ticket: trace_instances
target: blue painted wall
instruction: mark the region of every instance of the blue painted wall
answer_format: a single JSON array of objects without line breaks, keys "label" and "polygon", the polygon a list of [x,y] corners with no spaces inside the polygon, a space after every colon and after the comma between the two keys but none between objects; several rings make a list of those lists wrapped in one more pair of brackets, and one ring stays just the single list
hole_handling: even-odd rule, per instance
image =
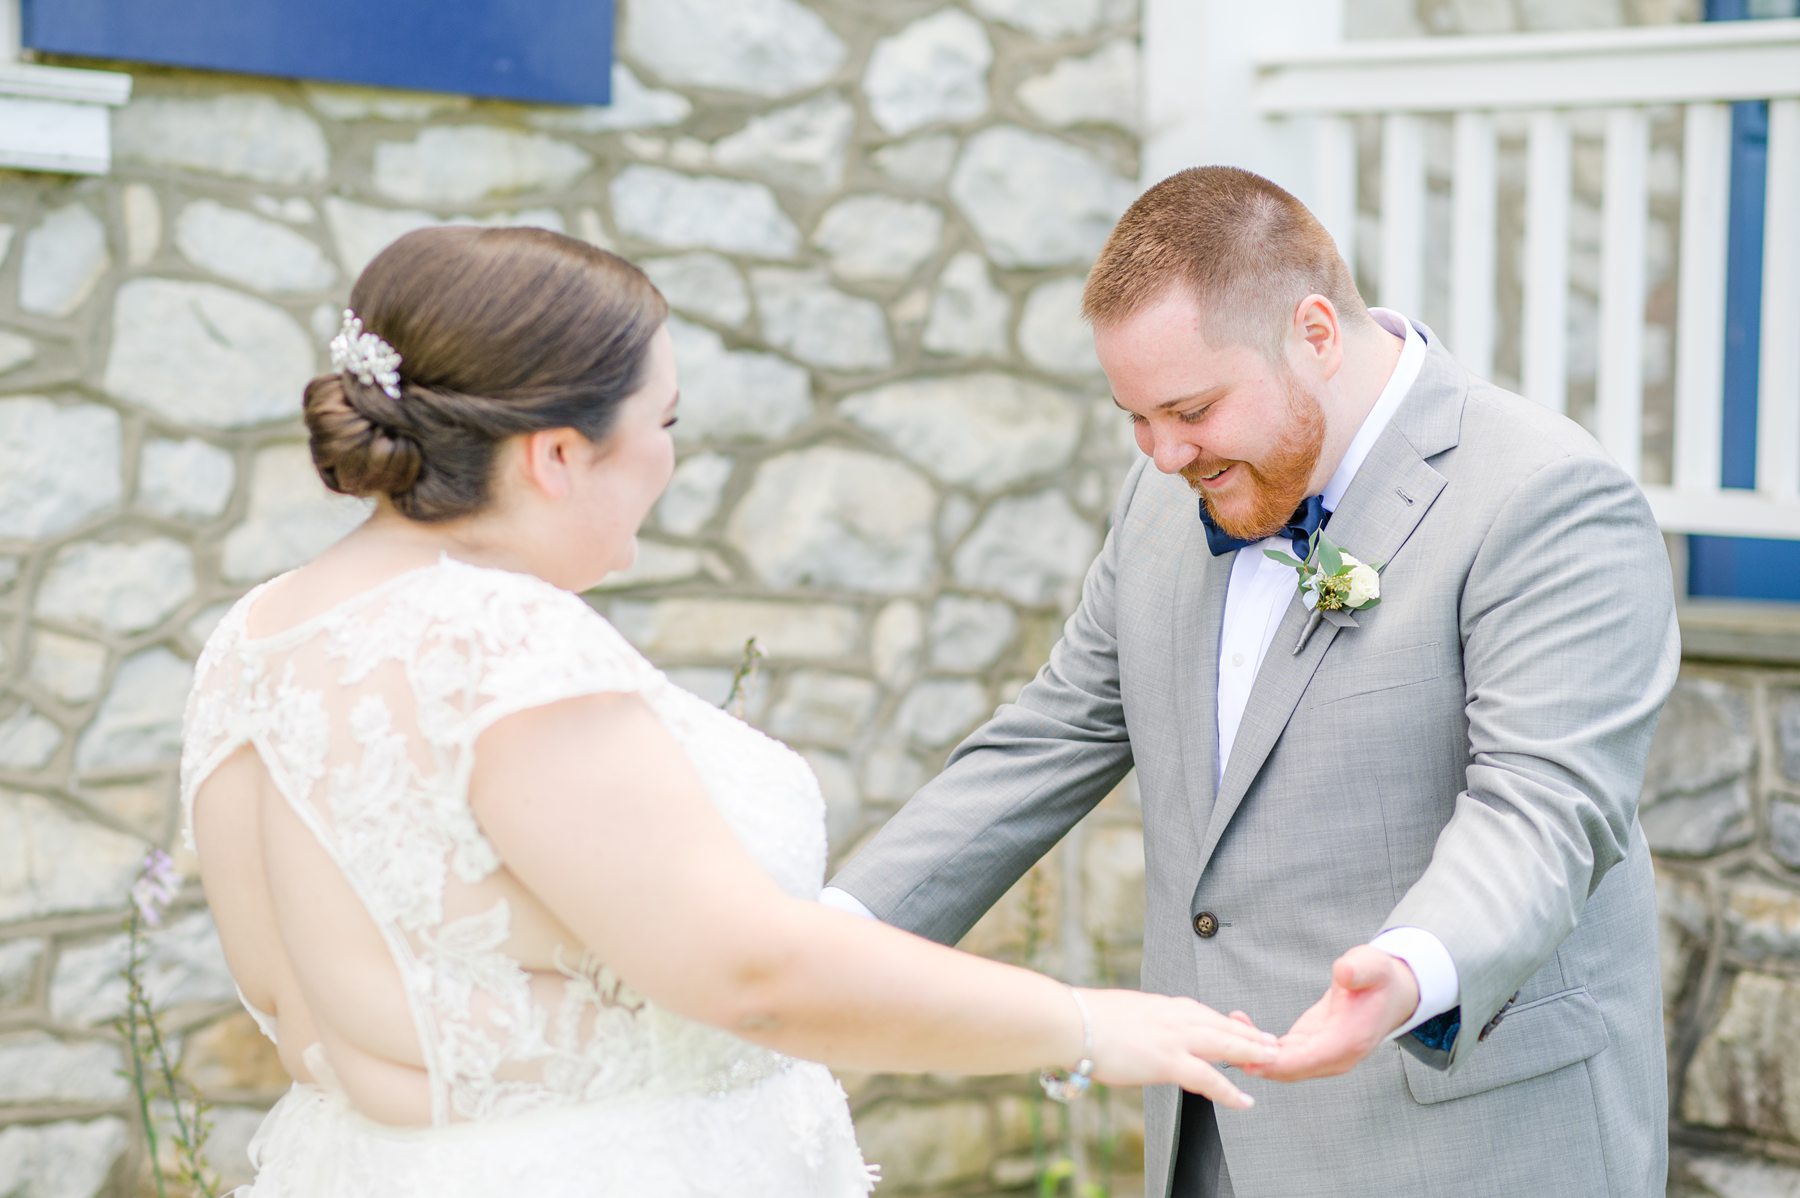
[{"label": "blue painted wall", "polygon": [[264,75],[337,81],[531,101],[598,105],[609,101],[614,21],[614,0],[22,0],[22,44],[30,49],[70,55]]}]

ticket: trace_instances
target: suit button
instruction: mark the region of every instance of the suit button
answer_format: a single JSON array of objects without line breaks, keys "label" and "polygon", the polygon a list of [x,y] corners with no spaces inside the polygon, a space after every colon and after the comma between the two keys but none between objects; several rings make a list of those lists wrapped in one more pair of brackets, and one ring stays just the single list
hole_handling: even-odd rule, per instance
[{"label": "suit button", "polygon": [[1478,1042],[1486,1042],[1518,1000],[1521,992],[1515,992],[1480,1031],[1477,1036]]},{"label": "suit button", "polygon": [[1193,916],[1193,926],[1196,934],[1203,938],[1212,938],[1217,934],[1220,924],[1216,915],[1209,911],[1203,911]]}]

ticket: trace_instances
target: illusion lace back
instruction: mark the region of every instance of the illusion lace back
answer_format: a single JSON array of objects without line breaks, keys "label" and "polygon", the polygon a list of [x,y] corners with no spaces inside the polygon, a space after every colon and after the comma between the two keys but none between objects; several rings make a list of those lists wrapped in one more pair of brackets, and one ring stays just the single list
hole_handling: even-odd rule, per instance
[{"label": "illusion lace back", "polygon": [[[184,825],[191,833],[196,793],[220,765],[248,746],[384,944],[383,977],[303,976],[300,983],[362,993],[376,1006],[384,992],[401,995],[429,1091],[417,1127],[391,1126],[360,1114],[319,1044],[305,1050],[314,1082],[296,1085],[271,1113],[251,1148],[259,1172],[247,1195],[417,1196],[742,1196],[746,1198],[839,1198],[867,1193],[873,1184],[856,1148],[843,1093],[829,1073],[665,1011],[634,992],[580,944],[557,944],[532,968],[515,940],[513,900],[522,893],[471,813],[467,795],[477,736],[508,714],[578,696],[619,691],[638,694],[684,749],[716,807],[755,859],[791,895],[815,896],[826,868],[823,803],[815,779],[799,755],[672,684],[579,598],[532,577],[460,563],[444,557],[273,636],[247,635],[246,616],[268,584],[250,593],[225,616],[202,652],[188,709],[182,767]],[[250,1008],[272,1036],[278,1021]],[[208,792],[201,805],[243,796]]]}]

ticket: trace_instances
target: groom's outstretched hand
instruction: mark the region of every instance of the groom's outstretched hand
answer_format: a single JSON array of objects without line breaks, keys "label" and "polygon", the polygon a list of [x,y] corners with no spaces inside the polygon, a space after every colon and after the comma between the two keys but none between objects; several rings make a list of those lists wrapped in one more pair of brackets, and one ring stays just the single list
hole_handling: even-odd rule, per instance
[{"label": "groom's outstretched hand", "polygon": [[1331,984],[1322,998],[1304,1013],[1279,1040],[1277,1060],[1266,1066],[1246,1066],[1246,1073],[1275,1080],[1292,1081],[1340,1074],[1352,1069],[1413,1015],[1419,1003],[1419,987],[1410,967],[1400,959],[1370,945],[1361,945],[1346,952],[1334,963]]}]

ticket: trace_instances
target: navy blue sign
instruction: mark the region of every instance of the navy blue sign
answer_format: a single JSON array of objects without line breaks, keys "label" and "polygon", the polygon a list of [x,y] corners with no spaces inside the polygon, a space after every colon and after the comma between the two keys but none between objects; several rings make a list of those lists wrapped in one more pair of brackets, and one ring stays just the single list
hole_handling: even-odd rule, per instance
[{"label": "navy blue sign", "polygon": [[67,55],[553,103],[600,104],[609,102],[614,20],[614,0],[22,0],[22,45],[33,50]]}]

